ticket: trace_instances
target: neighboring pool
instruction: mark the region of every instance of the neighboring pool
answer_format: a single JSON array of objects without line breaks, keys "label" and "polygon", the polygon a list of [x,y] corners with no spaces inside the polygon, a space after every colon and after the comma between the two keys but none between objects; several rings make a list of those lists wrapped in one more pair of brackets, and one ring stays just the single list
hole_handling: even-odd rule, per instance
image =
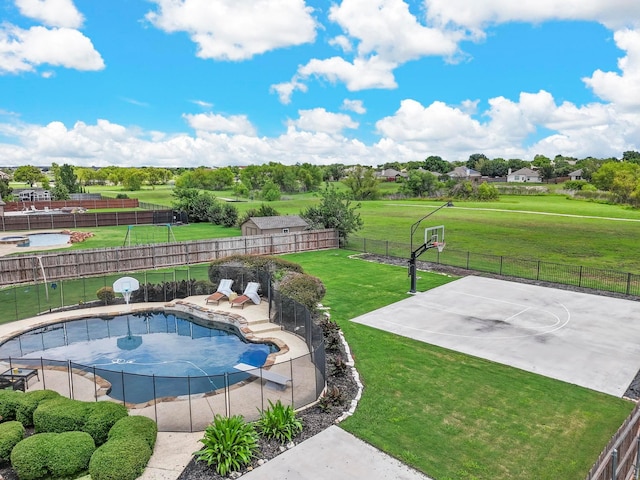
[{"label": "neighboring pool", "polygon": [[70,236],[69,234],[55,233],[44,233],[40,234],[30,234],[26,236],[27,240],[23,242],[18,244],[19,247],[38,247],[49,246],[64,245],[69,243]]},{"label": "neighboring pool", "polygon": [[148,312],[105,318],[93,318],[57,323],[22,333],[0,345],[0,357],[39,359],[53,360],[62,365],[72,362],[72,367],[83,369],[107,380],[112,384],[109,396],[132,403],[141,403],[157,398],[209,392],[246,379],[248,375],[237,371],[232,367],[240,362],[262,367],[270,353],[278,351],[276,345],[247,342],[232,325],[221,323],[205,326],[202,320],[182,318],[174,314],[162,312]]}]

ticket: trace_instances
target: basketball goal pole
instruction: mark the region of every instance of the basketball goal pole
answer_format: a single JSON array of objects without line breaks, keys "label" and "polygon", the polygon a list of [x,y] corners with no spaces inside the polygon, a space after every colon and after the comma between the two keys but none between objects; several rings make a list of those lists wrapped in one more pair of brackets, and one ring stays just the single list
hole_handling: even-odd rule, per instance
[{"label": "basketball goal pole", "polygon": [[416,263],[416,259],[427,250],[434,247],[436,245],[424,243],[414,250],[413,245],[413,239],[414,235],[422,221],[434,214],[443,208],[448,207],[453,207],[453,202],[449,201],[427,214],[421,218],[411,226],[410,245],[409,274],[411,281],[410,289],[409,293],[416,293],[417,280]]}]

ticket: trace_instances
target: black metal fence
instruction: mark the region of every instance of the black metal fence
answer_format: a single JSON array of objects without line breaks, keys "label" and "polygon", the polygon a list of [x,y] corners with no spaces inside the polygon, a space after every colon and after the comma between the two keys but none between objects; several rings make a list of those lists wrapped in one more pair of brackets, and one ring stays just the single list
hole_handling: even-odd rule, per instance
[{"label": "black metal fence", "polygon": [[[86,401],[106,400],[120,402],[130,407],[133,414],[148,416],[156,421],[161,431],[200,431],[205,429],[215,414],[230,415],[240,414],[249,420],[256,419],[260,411],[279,400],[284,404],[299,408],[315,402],[321,394],[326,384],[326,359],[322,329],[313,320],[312,313],[304,306],[278,293],[273,287],[273,279],[269,272],[257,269],[227,268],[224,273],[234,279],[234,290],[241,294],[248,282],[257,281],[261,286],[261,294],[268,304],[268,318],[274,324],[298,337],[306,343],[309,353],[275,363],[267,369],[260,368],[249,372],[235,370],[219,375],[172,377],[157,375],[142,375],[73,362],[39,358],[9,357],[0,358],[0,367],[10,371],[18,367],[19,372],[36,371],[40,388],[51,388],[68,397]],[[148,272],[137,274],[142,287],[131,300],[137,302],[169,301],[192,295],[207,294],[210,290],[205,290],[207,270],[206,265],[162,273]],[[32,309],[19,307],[36,298],[44,300],[44,285],[32,285],[12,289],[15,319],[35,316]],[[70,281],[61,283],[54,295],[50,295],[47,302],[40,303],[39,308],[47,312],[55,306],[78,306],[78,296],[84,292]],[[57,329],[52,325],[40,326],[30,336],[30,344],[64,345],[68,338],[61,327]],[[100,326],[93,335],[90,328],[101,323],[94,318],[84,320],[88,339],[101,336]],[[213,318],[205,311],[198,317],[198,308],[191,308],[186,304],[180,304],[203,323]],[[112,285],[113,277],[78,280],[83,283],[91,281],[93,285]],[[231,324],[240,327],[236,315],[242,311],[235,310],[227,319]],[[142,390],[150,398],[141,403],[136,400]],[[225,315],[220,312],[216,312],[214,321]],[[64,288],[70,293],[62,295]],[[73,316],[77,317],[78,311],[73,311]],[[211,386],[203,390],[203,384]],[[168,396],[167,391],[175,392]]]},{"label": "black metal fence", "polygon": [[[553,263],[535,259],[527,259],[462,251],[448,248],[441,252],[434,248],[426,251],[419,259],[423,261],[508,277],[512,277],[572,286],[633,296],[640,296],[640,275],[628,272],[602,269],[578,265]],[[410,245],[401,243],[361,238],[350,238],[348,244],[344,248],[360,252],[408,259],[410,255]]]}]

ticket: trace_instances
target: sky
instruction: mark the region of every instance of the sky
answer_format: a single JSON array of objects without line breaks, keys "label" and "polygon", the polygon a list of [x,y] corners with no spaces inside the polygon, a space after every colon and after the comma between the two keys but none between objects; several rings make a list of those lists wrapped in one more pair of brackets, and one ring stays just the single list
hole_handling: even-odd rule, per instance
[{"label": "sky", "polygon": [[534,155],[608,158],[621,158],[624,151],[640,149],[640,2],[634,0],[145,0],[0,0],[0,166],[68,164],[87,167],[122,166],[196,167],[243,166],[275,162],[291,165],[299,163],[381,165],[387,162],[419,161],[435,154],[448,161],[466,160],[476,152],[494,158],[533,160]]}]

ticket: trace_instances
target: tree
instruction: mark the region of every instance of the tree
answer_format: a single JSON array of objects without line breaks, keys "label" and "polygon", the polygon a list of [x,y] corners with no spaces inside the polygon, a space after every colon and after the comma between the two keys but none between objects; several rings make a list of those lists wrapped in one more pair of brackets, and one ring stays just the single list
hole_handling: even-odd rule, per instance
[{"label": "tree", "polygon": [[449,172],[451,170],[451,166],[448,162],[444,160],[439,156],[430,156],[425,159],[424,166],[425,169],[431,172],[438,172],[442,174]]},{"label": "tree", "polygon": [[275,201],[280,200],[281,196],[281,192],[280,187],[270,180],[268,180],[264,185],[261,191],[260,196],[263,200],[268,201]]},{"label": "tree", "polygon": [[9,186],[9,180],[5,178],[1,179],[0,180],[0,198],[6,202],[11,200],[12,194],[13,189]]},{"label": "tree", "polygon": [[640,164],[640,152],[634,151],[627,151],[623,152],[622,160],[625,161],[633,163]]},{"label": "tree", "polygon": [[412,170],[400,188],[400,192],[410,196],[416,197],[429,196],[435,194],[440,185],[435,175],[427,171],[416,170]]},{"label": "tree", "polygon": [[23,182],[27,184],[31,187],[36,183],[42,180],[44,176],[40,169],[34,166],[29,165],[25,165],[17,168],[14,172],[13,177],[14,181],[19,182]]},{"label": "tree", "polygon": [[147,179],[145,172],[141,169],[135,168],[130,168],[126,170],[122,183],[125,190],[136,191],[141,190],[143,182]]},{"label": "tree", "polygon": [[374,200],[380,197],[380,192],[378,186],[379,182],[371,168],[366,168],[358,165],[354,167],[343,181],[344,184],[348,187],[351,192],[352,196],[355,200]]},{"label": "tree", "polygon": [[484,154],[480,153],[475,153],[471,155],[466,163],[467,168],[476,169],[478,164],[481,160],[490,160]]},{"label": "tree", "polygon": [[363,222],[359,214],[355,211],[360,208],[360,204],[352,205],[351,201],[346,193],[337,191],[334,185],[326,184],[324,189],[321,193],[321,199],[318,205],[309,207],[300,213],[300,216],[308,221],[313,228],[335,228],[338,232],[340,244],[345,245],[350,234],[362,228]]},{"label": "tree", "polygon": [[146,181],[154,190],[156,185],[161,185],[166,183],[170,179],[172,175],[170,171],[166,169],[162,168],[154,167],[148,167],[144,169],[146,174]]},{"label": "tree", "polygon": [[77,177],[72,166],[67,164],[64,164],[56,170],[54,174],[55,181],[56,185],[64,186],[69,194],[76,193],[80,193],[80,185]]},{"label": "tree", "polygon": [[212,207],[216,200],[214,196],[207,192],[200,192],[196,189],[184,188],[176,188],[172,194],[175,199],[172,203],[173,209],[186,212],[190,223],[194,223],[210,221]]}]

